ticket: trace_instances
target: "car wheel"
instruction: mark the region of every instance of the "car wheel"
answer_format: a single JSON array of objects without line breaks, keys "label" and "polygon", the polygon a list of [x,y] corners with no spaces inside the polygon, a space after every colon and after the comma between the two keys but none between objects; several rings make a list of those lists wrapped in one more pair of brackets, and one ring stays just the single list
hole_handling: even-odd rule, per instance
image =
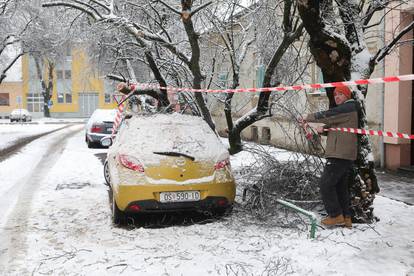
[{"label": "car wheel", "polygon": [[233,209],[233,205],[228,206],[230,207],[224,208],[215,208],[212,213],[214,217],[218,217],[218,218],[230,215]]},{"label": "car wheel", "polygon": [[127,217],[125,213],[119,209],[117,205],[114,197],[114,193],[112,191],[112,220],[115,225],[125,225],[127,220]]},{"label": "car wheel", "polygon": [[108,166],[108,162],[109,161],[105,160],[104,165],[104,176],[106,184],[107,185],[109,186],[110,184],[110,178]]}]

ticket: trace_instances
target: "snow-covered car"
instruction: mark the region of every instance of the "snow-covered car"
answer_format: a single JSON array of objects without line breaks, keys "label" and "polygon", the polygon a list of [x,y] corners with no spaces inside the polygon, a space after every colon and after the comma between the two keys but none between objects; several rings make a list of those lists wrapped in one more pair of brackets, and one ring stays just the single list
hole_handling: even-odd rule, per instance
[{"label": "snow-covered car", "polygon": [[234,203],[235,193],[235,182],[231,170],[228,151],[215,132],[211,130],[205,121],[199,117],[177,114],[158,114],[154,115],[134,115],[130,118],[123,121],[113,145],[111,138],[105,138],[102,142],[108,146],[112,144],[108,151],[105,173],[112,191],[113,223],[120,224],[125,222],[129,214],[159,212],[194,210],[203,212],[207,211],[219,215],[230,209]]},{"label": "snow-covered car", "polygon": [[29,122],[27,121],[32,121],[32,116],[27,109],[14,109],[10,114],[9,119],[10,117],[10,122],[18,121]]},{"label": "snow-covered car", "polygon": [[85,141],[89,148],[95,148],[100,146],[100,140],[105,137],[111,136],[114,121],[116,114],[116,109],[96,109],[91,116],[88,121],[85,127]]}]

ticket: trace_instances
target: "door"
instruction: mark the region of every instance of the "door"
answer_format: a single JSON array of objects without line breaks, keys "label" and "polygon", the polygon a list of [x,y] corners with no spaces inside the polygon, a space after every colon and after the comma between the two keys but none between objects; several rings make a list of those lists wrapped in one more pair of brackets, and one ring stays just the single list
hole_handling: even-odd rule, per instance
[{"label": "door", "polygon": [[90,92],[86,93],[79,93],[79,116],[82,117],[90,117],[91,114],[98,108],[99,98],[98,93]]}]

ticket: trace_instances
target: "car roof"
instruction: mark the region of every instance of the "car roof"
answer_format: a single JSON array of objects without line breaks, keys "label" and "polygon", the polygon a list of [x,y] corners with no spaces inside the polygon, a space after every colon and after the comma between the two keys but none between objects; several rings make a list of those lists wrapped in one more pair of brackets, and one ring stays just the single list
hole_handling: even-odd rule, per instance
[{"label": "car roof", "polygon": [[26,109],[14,109],[13,108],[12,113],[15,112],[28,112],[28,110]]},{"label": "car roof", "polygon": [[91,116],[91,120],[96,121],[112,121],[113,123],[116,113],[117,109],[96,109]]}]

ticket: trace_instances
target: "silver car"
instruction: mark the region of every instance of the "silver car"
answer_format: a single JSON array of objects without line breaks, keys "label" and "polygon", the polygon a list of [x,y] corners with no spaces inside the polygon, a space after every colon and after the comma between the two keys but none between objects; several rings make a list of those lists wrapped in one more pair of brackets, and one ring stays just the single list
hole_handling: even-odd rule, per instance
[{"label": "silver car", "polygon": [[27,111],[29,110],[23,109],[14,109],[11,113],[9,117],[10,118],[10,122],[19,121],[27,122],[32,121],[32,115]]},{"label": "silver car", "polygon": [[100,147],[100,141],[103,137],[107,137],[111,135],[114,121],[116,114],[116,109],[96,109],[91,116],[86,125],[85,130],[85,141],[89,148],[93,148]]}]

